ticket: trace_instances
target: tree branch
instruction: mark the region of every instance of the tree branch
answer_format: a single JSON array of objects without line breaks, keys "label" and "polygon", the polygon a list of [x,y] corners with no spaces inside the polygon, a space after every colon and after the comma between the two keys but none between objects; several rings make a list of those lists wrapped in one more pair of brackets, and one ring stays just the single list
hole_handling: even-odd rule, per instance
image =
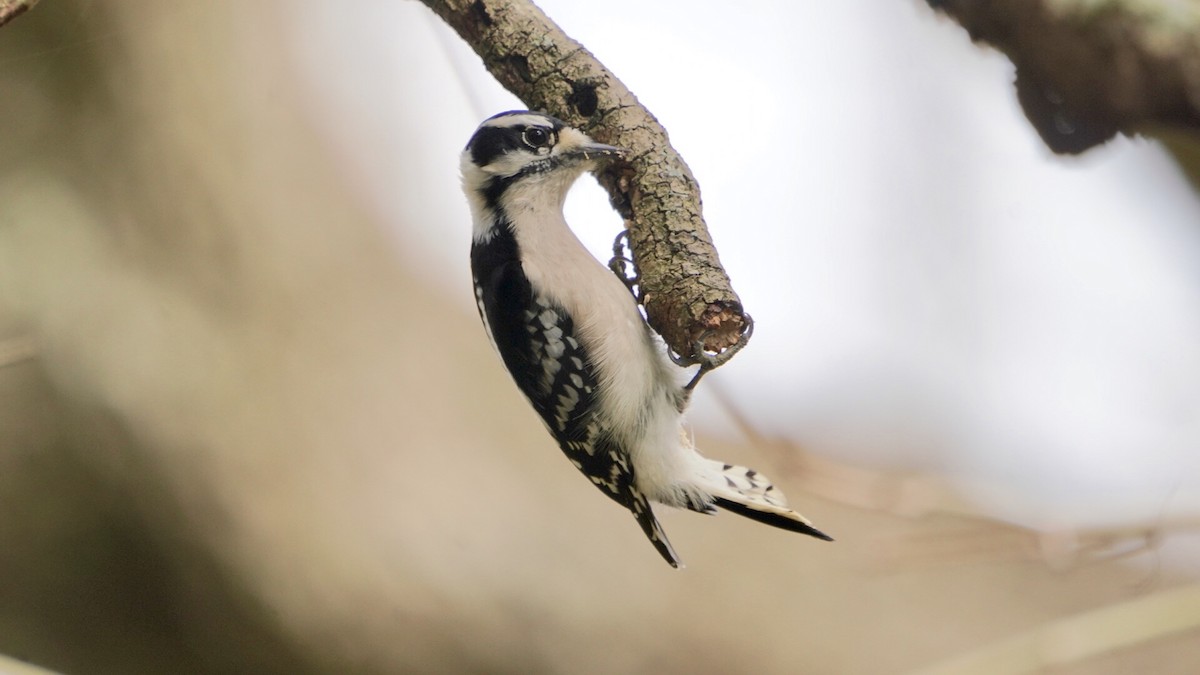
[{"label": "tree branch", "polygon": [[1193,4],[1152,0],[1012,0],[982,3],[977,0],[928,0],[929,4],[957,20],[976,42],[985,42],[1004,52],[1017,68],[1016,92],[1026,115],[1044,141],[1054,152],[1077,154],[1109,139],[1118,132],[1131,133],[1157,124],[1197,131],[1200,125],[1200,12]]},{"label": "tree branch", "polygon": [[959,673],[1023,673],[1056,670],[1055,666],[1068,666],[1137,645],[1200,628],[1200,585],[1192,584],[1173,588],[1150,595],[1138,595],[1130,599],[1049,622],[1020,634],[998,641],[972,652],[917,671],[916,675],[951,675]]},{"label": "tree branch", "polygon": [[625,219],[643,303],[651,326],[660,333],[671,349],[691,363],[700,355],[694,347],[701,341],[705,352],[730,357],[748,336],[748,320],[715,251],[702,216],[699,187],[688,166],[670,145],[666,131],[632,93],[585,48],[573,40],[528,0],[422,0],[475,50],[493,76],[532,109],[548,112],[581,129],[598,140],[631,150],[625,162],[615,163],[597,175],[615,208]]},{"label": "tree branch", "polygon": [[0,0],[0,27],[37,5],[40,0]]}]

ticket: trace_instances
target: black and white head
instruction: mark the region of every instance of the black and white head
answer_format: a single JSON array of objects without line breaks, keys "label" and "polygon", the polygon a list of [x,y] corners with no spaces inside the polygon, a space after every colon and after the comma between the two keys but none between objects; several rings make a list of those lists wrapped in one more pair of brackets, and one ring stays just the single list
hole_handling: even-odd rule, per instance
[{"label": "black and white head", "polygon": [[498,114],[484,121],[471,138],[462,154],[461,167],[465,190],[477,220],[501,206],[502,200],[544,198],[550,206],[556,202],[560,209],[568,187],[585,171],[593,169],[598,160],[623,155],[622,149],[598,143],[582,132],[549,115],[528,111],[511,111]]}]

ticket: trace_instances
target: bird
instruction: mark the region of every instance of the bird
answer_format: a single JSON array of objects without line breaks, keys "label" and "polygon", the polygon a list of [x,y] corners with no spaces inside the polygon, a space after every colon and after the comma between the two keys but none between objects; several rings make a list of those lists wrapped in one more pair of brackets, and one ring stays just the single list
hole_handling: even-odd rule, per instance
[{"label": "bird", "polygon": [[487,335],[513,379],[569,461],[606,495],[630,511],[659,554],[674,568],[682,566],[651,506],[651,502],[712,515],[723,509],[769,525],[829,541],[833,540],[788,506],[783,494],[761,473],[745,467],[706,458],[697,451],[682,419],[690,391],[679,383],[681,368],[673,363],[647,323],[626,283],[592,255],[565,222],[563,208],[567,193],[584,172],[627,156],[626,150],[593,141],[588,135],[552,116],[535,111],[517,110],[497,114],[480,123],[459,158],[463,185],[473,222],[470,260],[476,304]]}]

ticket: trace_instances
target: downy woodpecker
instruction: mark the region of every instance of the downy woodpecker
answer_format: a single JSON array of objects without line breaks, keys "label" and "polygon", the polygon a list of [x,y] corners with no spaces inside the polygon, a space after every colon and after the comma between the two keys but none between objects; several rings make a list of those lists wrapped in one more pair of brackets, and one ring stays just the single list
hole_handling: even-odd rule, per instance
[{"label": "downy woodpecker", "polygon": [[512,110],[489,118],[474,132],[461,157],[462,179],[474,222],[471,262],[476,300],[485,329],[511,375],[572,464],[608,496],[630,510],[656,549],[675,568],[681,564],[650,506],[651,501],[713,515],[719,507],[773,526],[830,540],[787,504],[782,493],[763,475],[751,469],[704,458],[695,449],[681,422],[687,396],[677,379],[678,369],[655,340],[626,284],[590,254],[564,222],[563,205],[570,186],[599,160],[620,156],[623,150],[592,141],[587,135],[546,114]]}]

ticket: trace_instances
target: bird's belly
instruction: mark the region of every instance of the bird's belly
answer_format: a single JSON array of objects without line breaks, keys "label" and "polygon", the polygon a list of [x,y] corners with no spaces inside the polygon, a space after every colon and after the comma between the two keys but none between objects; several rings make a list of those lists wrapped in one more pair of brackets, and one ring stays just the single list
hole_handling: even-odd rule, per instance
[{"label": "bird's belly", "polygon": [[527,276],[549,301],[563,308],[574,320],[576,336],[588,354],[600,385],[603,408],[611,418],[611,426],[616,429],[634,429],[643,427],[647,410],[672,382],[665,374],[659,354],[631,292],[612,272],[580,247],[574,251],[558,251],[558,260],[544,262],[537,256],[527,257],[523,262]]}]

